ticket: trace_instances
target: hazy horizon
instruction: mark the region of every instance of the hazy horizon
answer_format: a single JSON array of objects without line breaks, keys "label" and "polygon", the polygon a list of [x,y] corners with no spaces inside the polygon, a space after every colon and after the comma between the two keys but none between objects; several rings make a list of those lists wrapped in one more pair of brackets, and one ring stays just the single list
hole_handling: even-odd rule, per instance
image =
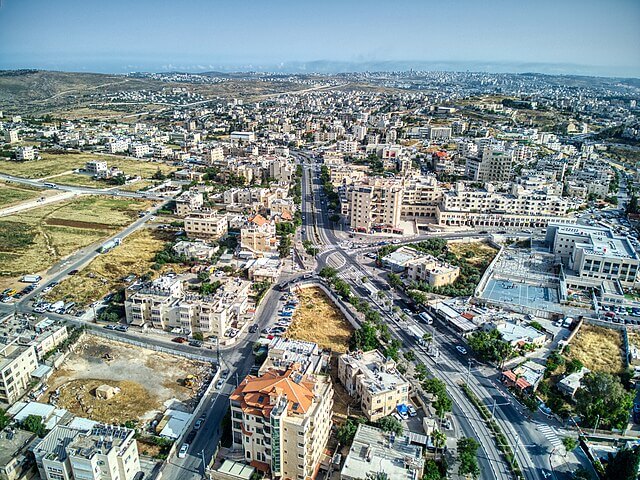
[{"label": "hazy horizon", "polygon": [[180,3],[150,0],[98,2],[74,0],[3,0],[0,9],[0,69],[32,68],[50,70],[107,73],[186,71],[280,71],[288,73],[419,69],[503,73],[530,72],[640,78],[640,2],[632,0],[582,0],[513,2],[509,0],[482,2],[459,0],[444,2],[402,0],[392,3],[373,0],[366,2],[327,0],[323,2],[276,0],[269,2],[243,2],[191,0]]}]

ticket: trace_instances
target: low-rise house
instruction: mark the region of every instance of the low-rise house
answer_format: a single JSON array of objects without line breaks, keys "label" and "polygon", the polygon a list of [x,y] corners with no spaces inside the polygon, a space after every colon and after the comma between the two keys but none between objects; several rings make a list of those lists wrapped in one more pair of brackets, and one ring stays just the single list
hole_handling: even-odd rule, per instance
[{"label": "low-rise house", "polygon": [[506,370],[502,372],[502,380],[507,386],[516,388],[525,393],[530,394],[534,392],[544,376],[545,366],[532,361],[528,361],[523,364],[518,366],[512,370]]},{"label": "low-rise house", "polygon": [[245,266],[249,280],[257,282],[267,281],[270,283],[276,282],[281,272],[281,262],[279,258],[273,257],[262,257],[260,258],[252,259],[248,260]]},{"label": "low-rise house", "polygon": [[531,344],[537,347],[543,346],[546,341],[546,334],[537,330],[529,325],[523,325],[504,320],[496,323],[490,324],[489,328],[495,328],[502,335],[502,339],[514,347],[519,346],[523,346],[526,344]]},{"label": "low-rise house", "polygon": [[581,382],[583,377],[591,371],[584,367],[580,371],[567,375],[556,384],[557,388],[563,393],[568,396],[572,398],[581,386]]},{"label": "low-rise house", "polygon": [[358,351],[343,354],[338,359],[338,378],[350,395],[360,401],[361,408],[368,420],[375,421],[394,412],[397,405],[408,403],[409,397],[410,383],[397,371],[395,361],[390,358],[385,358],[377,349],[367,352]]},{"label": "low-rise house", "polygon": [[212,246],[202,241],[179,241],[172,248],[177,254],[189,259],[208,260],[221,248],[218,245]]},{"label": "low-rise house", "polygon": [[341,480],[358,480],[368,478],[375,478],[379,472],[384,472],[389,479],[400,480],[415,480],[422,477],[424,466],[423,450],[420,446],[412,445],[410,439],[407,435],[396,436],[392,433],[387,433],[375,427],[360,424],[357,430],[340,475]]},{"label": "low-rise house", "polygon": [[430,255],[424,255],[420,257],[409,261],[407,267],[407,277],[414,281],[420,281],[428,283],[431,287],[438,287],[453,284],[460,274],[460,268],[438,259]]},{"label": "low-rise house", "polygon": [[85,168],[86,172],[92,176],[98,177],[102,178],[107,176],[109,171],[106,161],[94,160],[86,162]]}]

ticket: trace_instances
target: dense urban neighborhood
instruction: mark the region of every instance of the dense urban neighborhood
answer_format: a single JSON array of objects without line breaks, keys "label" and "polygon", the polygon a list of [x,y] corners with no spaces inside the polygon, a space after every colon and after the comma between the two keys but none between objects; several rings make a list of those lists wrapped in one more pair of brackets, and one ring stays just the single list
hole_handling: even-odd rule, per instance
[{"label": "dense urban neighborhood", "polygon": [[117,75],[14,70],[0,73],[0,480],[148,479],[286,480],[593,479],[636,479],[640,460],[640,85],[636,79],[548,75],[412,71],[317,74],[136,73]]}]

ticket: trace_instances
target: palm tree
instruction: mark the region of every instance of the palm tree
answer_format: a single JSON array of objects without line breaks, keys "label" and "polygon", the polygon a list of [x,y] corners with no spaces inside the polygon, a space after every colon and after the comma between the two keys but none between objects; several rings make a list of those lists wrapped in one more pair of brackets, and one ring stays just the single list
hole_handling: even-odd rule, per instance
[{"label": "palm tree", "polygon": [[436,430],[431,434],[432,438],[436,451],[435,449],[436,456],[438,449],[443,449],[446,443],[446,435],[443,431]]},{"label": "palm tree", "polygon": [[433,335],[430,333],[425,333],[422,338],[422,340],[428,345],[426,346],[430,346],[430,344],[433,338]]}]

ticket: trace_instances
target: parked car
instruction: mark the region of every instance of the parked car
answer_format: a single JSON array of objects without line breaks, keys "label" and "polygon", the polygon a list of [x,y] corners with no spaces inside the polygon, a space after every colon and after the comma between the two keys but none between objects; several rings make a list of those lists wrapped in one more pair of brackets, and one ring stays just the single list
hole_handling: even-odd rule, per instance
[{"label": "parked car", "polygon": [[457,347],[456,345],[456,350],[462,354],[465,355],[467,354],[467,349],[462,346],[458,345]]},{"label": "parked car", "polygon": [[408,413],[410,417],[413,417],[417,416],[417,412],[413,405],[409,404],[408,406],[407,404],[408,409]]},{"label": "parked car", "polygon": [[120,324],[122,325],[117,325],[115,328],[115,330],[122,332],[127,332],[129,327],[126,325],[124,325]]},{"label": "parked car", "polygon": [[197,340],[193,340],[189,342],[189,345],[193,347],[202,347],[202,342]]},{"label": "parked car", "polygon": [[172,339],[172,342],[178,343],[182,344],[187,342],[187,339],[183,337],[176,337]]},{"label": "parked car", "polygon": [[217,390],[221,390],[225,383],[225,380],[223,379],[219,379],[215,386],[216,391]]},{"label": "parked car", "polygon": [[187,443],[183,443],[177,455],[179,459],[180,458],[185,458],[189,448],[189,444]]},{"label": "parked car", "polygon": [[79,271],[78,269],[74,269],[70,271],[69,270],[68,275],[75,275],[80,272]]},{"label": "parked car", "polygon": [[194,425],[194,429],[197,430],[201,427],[204,421],[204,418],[200,417],[195,423]]}]

